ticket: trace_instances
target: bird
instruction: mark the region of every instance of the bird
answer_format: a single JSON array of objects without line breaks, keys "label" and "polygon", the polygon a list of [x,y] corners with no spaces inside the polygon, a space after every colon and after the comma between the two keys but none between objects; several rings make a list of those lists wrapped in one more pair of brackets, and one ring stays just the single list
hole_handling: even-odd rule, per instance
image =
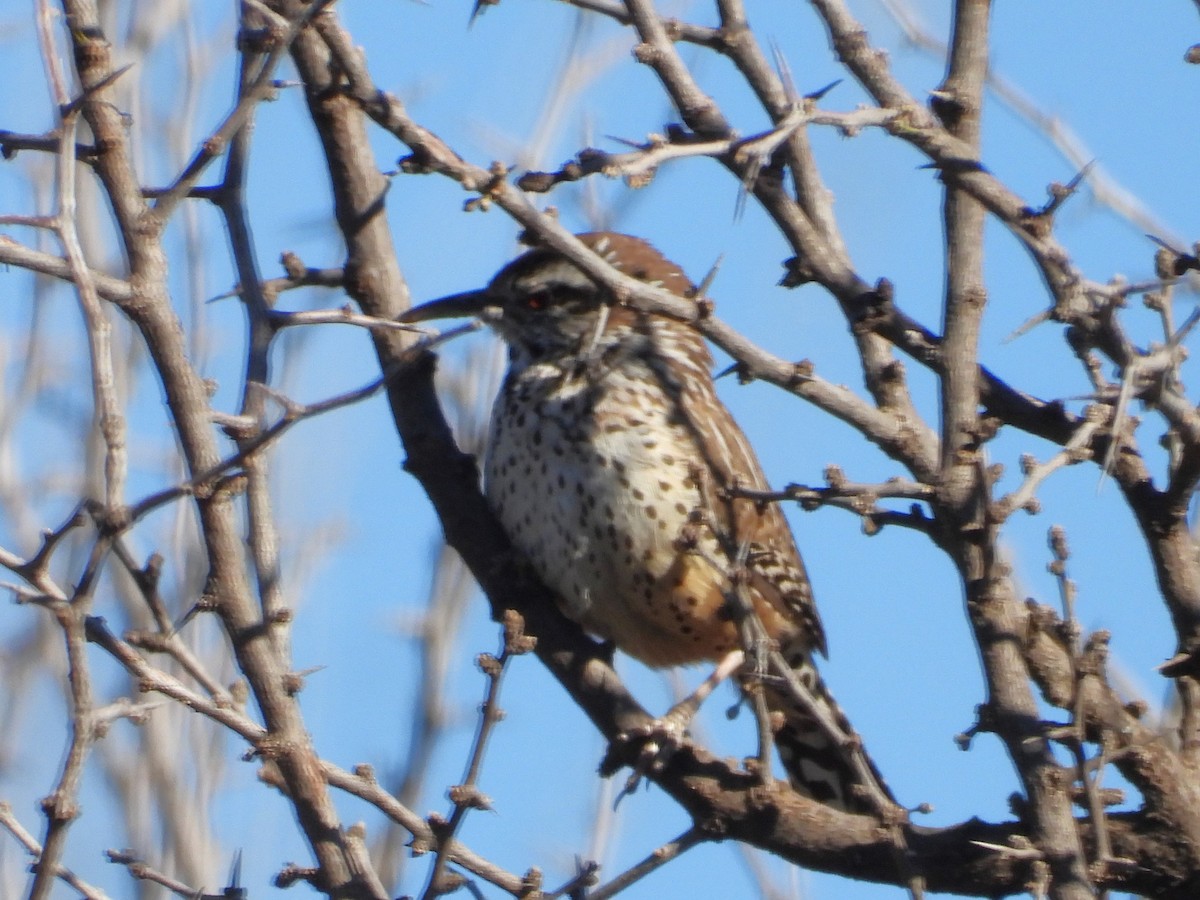
[{"label": "bird", "polygon": [[[511,543],[558,598],[562,611],[591,633],[654,669],[728,660],[743,648],[730,600],[737,579],[766,636],[811,698],[805,704],[777,686],[764,691],[774,719],[774,741],[793,787],[813,799],[853,813],[874,811],[866,779],[882,784],[874,765],[857,764],[852,753],[819,718],[851,737],[855,733],[815,668],[814,655],[827,655],[826,640],[805,566],[780,507],[739,494],[769,487],[750,442],[717,394],[708,347],[693,325],[618,302],[612,293],[551,247],[534,246],[500,269],[486,287],[423,303],[400,316],[407,323],[468,316],[481,318],[508,346],[508,367],[493,409],[484,466],[484,493]],[[577,234],[581,243],[621,273],[681,297],[695,297],[696,289],[681,269],[642,238],[611,232]]]}]

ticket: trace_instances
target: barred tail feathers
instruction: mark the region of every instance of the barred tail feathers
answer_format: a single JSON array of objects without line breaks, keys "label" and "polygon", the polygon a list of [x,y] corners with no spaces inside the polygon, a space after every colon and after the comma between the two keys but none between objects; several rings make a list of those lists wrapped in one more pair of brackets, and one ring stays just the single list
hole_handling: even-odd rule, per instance
[{"label": "barred tail feathers", "polygon": [[[788,663],[816,709],[815,715],[806,703],[791,694],[786,687],[768,691],[768,706],[783,715],[783,723],[775,735],[776,747],[793,788],[811,798],[847,812],[858,813],[878,813],[882,796],[894,803],[891,793],[875,765],[866,754],[848,718],[834,699],[817,671],[809,653],[802,652],[789,656]],[[832,723],[836,729],[857,742],[858,747],[838,741],[818,719],[818,715]],[[875,784],[865,784],[862,773],[864,768]],[[856,766],[855,755],[862,760]]]}]

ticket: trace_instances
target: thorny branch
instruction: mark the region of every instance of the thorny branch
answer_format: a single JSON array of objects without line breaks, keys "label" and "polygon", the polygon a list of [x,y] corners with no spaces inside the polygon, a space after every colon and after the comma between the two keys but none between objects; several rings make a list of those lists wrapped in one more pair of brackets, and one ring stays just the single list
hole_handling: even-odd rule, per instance
[{"label": "thorny branch", "polygon": [[[538,653],[609,737],[646,719],[597,650],[555,614],[546,592],[506,562],[507,545],[479,501],[474,468],[449,439],[431,394],[429,358],[393,319],[408,295],[380,216],[383,181],[367,149],[360,110],[411,148],[404,171],[441,173],[475,193],[469,208],[498,206],[632,305],[687,320],[734,357],[740,376],[776,383],[852,426],[910,472],[911,478],[864,485],[827,473],[828,486],[737,494],[764,503],[792,498],[808,510],[840,505],[873,524],[896,522],[918,528],[951,556],[963,579],[991,693],[978,727],[1004,737],[1027,789],[1020,823],[903,832],[913,864],[937,885],[996,893],[1026,884],[1065,898],[1121,885],[1183,896],[1197,867],[1196,784],[1184,760],[1117,698],[1105,674],[1103,634],[1081,643],[1063,539],[1054,546],[1064,607],[1061,620],[1037,606],[1022,607],[999,548],[1000,528],[1016,509],[1034,510],[1044,481],[1065,465],[1094,460],[1116,481],[1145,535],[1180,643],[1167,668],[1186,703],[1194,701],[1200,654],[1200,576],[1187,512],[1200,475],[1200,417],[1182,388],[1183,341],[1200,316],[1175,328],[1169,292],[1194,257],[1164,248],[1159,283],[1137,286],[1087,280],[1055,237],[1054,220],[1072,187],[1039,208],[1027,205],[984,166],[977,127],[986,76],[987,2],[959,1],[947,75],[927,110],[907,92],[841,0],[813,0],[839,56],[877,105],[845,114],[822,111],[817,94],[799,99],[781,60],[773,68],[752,34],[739,0],[720,0],[718,29],[664,20],[649,1],[574,0],[637,31],[637,59],[656,73],[684,124],[618,155],[586,150],[555,173],[531,173],[510,185],[507,166],[469,164],[377,86],[327,3],[247,4],[238,102],[166,190],[146,190],[137,177],[113,90],[126,71],[113,66],[92,4],[66,0],[81,95],[72,101],[56,66],[48,4],[39,5],[45,54],[61,120],[52,136],[0,134],[2,149],[54,153],[59,206],[52,216],[5,216],[3,222],[51,229],[62,242],[62,258],[0,236],[0,260],[74,284],[89,340],[94,422],[104,450],[103,501],[87,508],[97,526],[78,587],[68,592],[49,572],[56,548],[83,523],[75,514],[28,559],[0,550],[0,562],[31,585],[21,592],[56,614],[65,636],[76,732],[52,803],[44,849],[21,839],[40,859],[32,893],[41,897],[56,876],[77,776],[89,743],[125,705],[95,705],[82,638],[97,642],[146,685],[250,740],[296,805],[319,866],[291,872],[338,896],[382,896],[355,829],[341,829],[323,790],[328,783],[369,800],[413,833],[420,849],[438,851],[427,894],[440,892],[451,862],[515,895],[539,888],[534,869],[522,879],[470,855],[453,837],[458,820],[481,799],[474,789],[494,699],[490,694],[467,778],[445,830],[427,826],[359,771],[348,774],[316,758],[300,725],[285,641],[272,634],[290,613],[278,591],[279,563],[263,451],[295,421],[345,404],[298,406],[271,389],[268,357],[274,335],[293,325],[344,323],[369,328],[387,375],[346,403],[387,387],[411,463],[498,610],[525,609]],[[596,173],[639,182],[676,159],[711,157],[729,170],[737,190],[761,203],[791,247],[785,284],[820,283],[837,302],[852,330],[869,399],[755,347],[715,317],[707,298],[690,304],[612,271],[525,196]],[[880,128],[924,153],[943,181],[947,280],[941,336],[901,311],[890,283],[861,278],[843,242],[806,133],[812,126]],[[278,87],[272,73],[286,52],[295,59],[329,162],[348,259],[344,268],[310,269],[285,262],[287,278],[263,281],[256,268],[243,192],[251,122],[258,104]],[[763,788],[686,741],[656,780],[696,817],[697,825],[599,892],[605,897],[709,836],[709,824],[803,862],[894,881],[894,858],[854,821],[782,794],[767,804],[803,833],[773,831],[756,820]],[[250,336],[239,412],[217,415],[177,338],[165,277],[162,229],[188,196],[213,200],[225,216]],[[978,334],[984,306],[981,227],[985,216],[996,218],[1024,243],[1052,298],[1043,320],[1059,322],[1097,391],[1082,416],[1019,391],[979,365]],[[257,724],[181,642],[157,593],[157,564],[137,565],[126,541],[148,512],[181,497],[193,500],[206,542],[207,583],[198,608],[217,611],[263,713]],[[126,509],[126,428],[116,376],[106,301],[124,310],[153,356],[187,465],[179,485]],[[764,108],[772,127],[742,139],[675,49],[680,40],[728,57]],[[116,278],[88,262],[76,227],[75,160],[86,161],[112,204],[129,272]],[[109,549],[136,583],[158,631],[117,638],[86,609]],[[1169,886],[1152,880],[1142,814],[1105,814],[1101,778],[1110,763],[1136,786],[1156,827],[1187,837]],[[998,501],[990,493],[998,474],[981,459],[985,444],[1005,426],[1047,438],[1059,448],[1044,462],[1022,457],[1023,483]],[[1167,487],[1157,489],[1136,440],[1135,400],[1160,415],[1170,458]],[[1127,295],[1155,290],[1165,342],[1142,349],[1124,331],[1119,312]],[[277,311],[279,292],[309,285],[343,286],[364,310]],[[941,396],[941,432],[919,416],[897,350],[937,375]],[[231,508],[239,479],[247,479],[254,585],[249,582]],[[1066,727],[1037,721],[1029,681],[1071,716]],[[148,666],[137,648],[166,652],[202,690]],[[987,851],[966,859],[960,884],[936,866],[952,843],[961,864],[966,844]],[[1063,778],[1077,782],[1088,816],[1073,820]],[[1050,740],[1067,745],[1075,764],[1066,775],[1046,749]],[[199,176],[226,153],[222,184],[199,189]],[[236,442],[237,453],[222,456],[210,432],[216,420]],[[1195,721],[1187,715],[1180,731],[1186,754],[1195,749]],[[912,513],[877,509],[879,499],[913,500]],[[285,408],[283,417],[269,427],[263,414],[271,395]],[[802,838],[836,833],[823,856]],[[76,133],[82,115],[96,143],[81,143]],[[1115,385],[1101,375],[1101,358],[1117,366]]]},{"label": "thorny branch", "polygon": [[131,877],[137,880],[144,880],[161,886],[181,897],[194,898],[202,895],[203,891],[190,886],[159,871],[129,851],[120,851],[113,849],[108,849],[105,854],[108,860],[114,864],[124,866],[129,872]]},{"label": "thorny branch", "polygon": [[[665,300],[604,272],[548,224],[533,225],[516,198],[509,198],[494,172],[473,171],[456,156],[442,152],[439,144],[429,135],[396,119],[403,116],[395,106],[387,110],[397,134],[415,150],[412,169],[441,171],[485,192],[485,199],[505,207],[526,226],[535,229],[543,240],[569,255],[590,273],[614,288],[631,302],[644,301],[645,307],[699,321],[698,327],[720,343],[719,330],[711,327],[711,319]],[[953,142],[958,141],[931,118],[916,116],[930,139],[920,145],[929,152],[952,149],[957,157],[933,155],[944,164],[947,177],[953,176],[955,189],[962,190],[971,203],[977,203],[1022,230],[1022,236],[1032,248],[1052,287],[1059,290],[1056,312],[1062,317],[1063,298],[1071,285],[1082,283],[1054,242],[1049,228],[1028,235],[1030,218],[1023,204],[1018,206],[980,169],[956,169],[948,164],[954,159],[971,159]],[[1029,505],[1035,485],[1055,468],[1087,450],[1084,444],[1096,435],[1100,428],[1023,397],[984,371],[984,389],[975,406],[981,402],[1013,424],[1059,440],[1071,447],[1046,467],[1030,467],[1030,478],[1017,494],[1005,499],[1015,507]],[[654,12],[644,5],[630,3],[627,12],[649,45],[642,53],[642,59],[656,67],[672,91],[678,108],[697,135],[709,138],[727,130],[710,101],[694,91],[691,82],[673,54],[665,32],[659,26]],[[878,325],[873,329],[945,376],[954,370],[934,334],[905,320],[890,302],[890,294],[880,290]],[[861,63],[860,78],[871,76],[880,104],[909,112],[914,106],[880,66],[854,45],[854,62]],[[837,39],[851,31],[852,23],[841,4],[819,4]],[[909,452],[913,446],[886,445],[900,459],[917,468],[916,474],[924,480],[929,469]],[[817,278],[837,293],[840,279],[805,269],[802,278]],[[969,90],[978,92],[979,79],[975,76],[975,85],[968,89],[963,82],[954,88],[962,94],[950,99],[963,104]],[[1104,288],[1089,282],[1082,287],[1084,296],[1106,296]],[[972,429],[982,435],[971,411],[963,434],[972,439]],[[997,671],[998,684],[1007,684],[1010,673]],[[752,371],[741,355],[729,346],[721,344]],[[872,366],[865,347],[864,358],[869,379]],[[881,405],[886,403],[887,392],[876,393]],[[1045,218],[1053,215],[1053,204],[1042,211]],[[904,404],[903,395],[893,395],[893,402]],[[997,509],[1002,518],[1007,515],[1003,502]],[[844,51],[849,56],[852,46],[848,42]],[[967,370],[974,381],[973,366]],[[1079,878],[1077,868],[1070,878]],[[1045,767],[1047,756],[1038,764]],[[1078,859],[1077,851],[1069,856]]]},{"label": "thorny branch", "polygon": [[479,725],[471,751],[471,756],[463,782],[450,788],[449,795],[454,807],[449,820],[431,816],[430,824],[438,843],[436,858],[423,897],[430,900],[447,892],[447,880],[456,878],[445,870],[456,833],[470,809],[491,809],[490,799],[479,789],[479,780],[487,742],[504,713],[499,705],[499,695],[505,670],[512,658],[529,652],[537,642],[523,633],[524,622],[514,611],[505,621],[503,647],[499,656],[481,654],[476,662],[487,679],[488,686],[485,699],[481,707]]},{"label": "thorny branch", "polygon": [[[43,847],[15,816],[10,804],[0,800],[0,826],[13,835],[33,860],[43,860]],[[105,892],[81,879],[76,874],[62,866],[56,866],[54,874],[88,900],[108,900],[108,896]]]},{"label": "thorny branch", "polygon": [[[396,377],[397,372],[384,375],[361,387],[311,404],[298,403],[264,385],[248,382],[248,391],[256,391],[277,401],[283,408],[283,414],[274,422],[261,430],[251,425],[241,416],[214,416],[228,431],[243,432],[241,446],[237,452],[223,459],[211,468],[187,481],[147,496],[121,512],[119,518],[110,526],[118,533],[127,529],[149,513],[163,505],[188,496],[205,496],[222,489],[237,490],[236,479],[249,461],[276,441],[297,423],[368,399],[387,387],[390,378]],[[479,327],[473,323],[424,341],[422,350]]]},{"label": "thorny branch", "polygon": [[[132,644],[114,636],[102,619],[92,618],[87,622],[88,640],[103,648],[136,678],[143,691],[160,693],[217,722],[242,737],[266,760],[273,758],[270,737],[257,723],[253,722],[228,694],[222,691],[210,699],[200,695],[166,672],[149,665]],[[330,785],[371,803],[413,835],[414,852],[426,852],[435,846],[435,833],[420,817],[397,802],[395,798],[378,785],[368,767],[360,767],[351,773],[323,760],[320,765],[323,776]],[[452,837],[445,837],[441,843],[441,851],[447,860],[514,893],[515,876],[506,881],[502,873]],[[269,773],[264,772],[264,780],[273,780]]]},{"label": "thorny branch", "polygon": [[[650,135],[644,144],[629,144],[636,149],[628,153],[614,154],[593,148],[581,151],[575,159],[554,172],[526,172],[515,181],[518,188],[531,193],[548,192],[558,184],[576,181],[593,174],[624,178],[629,186],[639,188],[648,185],[658,168],[671,161],[701,156],[719,158],[731,155],[743,161],[756,160],[754,171],[761,170],[776,149],[798,130],[810,124],[834,126],[847,137],[868,126],[882,127],[895,116],[893,112],[864,109],[842,114],[813,108],[796,107],[771,131],[745,138],[731,137],[714,140],[703,140],[680,129],[672,129],[665,135]],[[752,186],[755,178],[747,177],[747,187]]]},{"label": "thorny branch", "polygon": [[[104,446],[104,502],[110,505],[120,503],[125,482],[125,421],[115,393],[110,324],[91,281],[75,225],[77,214],[74,157],[76,128],[80,112],[79,104],[69,101],[59,57],[55,54],[49,0],[40,0],[38,7],[38,31],[45,63],[60,116],[60,148],[56,156],[56,184],[59,208],[50,221],[63,247],[86,320],[93,396],[93,428],[100,433]],[[30,900],[45,900],[50,896],[66,846],[67,830],[79,814],[79,799],[84,767],[94,741],[100,737],[102,726],[97,722],[93,682],[85,648],[84,621],[91,606],[95,579],[83,578],[69,598],[51,605],[56,623],[61,629],[66,652],[71,709],[71,734],[58,783],[41,804],[47,822],[29,893]],[[49,556],[57,542],[52,534],[44,540],[40,559],[34,558],[34,574],[44,580]]]},{"label": "thorny branch", "polygon": [[[849,481],[838,466],[828,466],[825,471],[826,487],[815,487],[798,484],[789,484],[777,491],[762,491],[736,486],[729,490],[730,496],[746,498],[761,503],[788,501],[795,501],[806,511],[813,512],[825,506],[831,506],[847,510],[860,516],[866,533],[875,535],[884,525],[893,524],[911,528],[932,535],[932,521],[920,504],[930,502],[935,496],[935,489],[928,485],[895,476],[880,484],[868,484]],[[915,501],[907,512],[890,509],[881,509],[877,503],[882,499],[906,499]]]},{"label": "thorny branch", "polygon": [[588,892],[587,896],[592,900],[605,900],[616,895],[634,883],[662,867],[705,840],[706,836],[701,829],[692,827],[673,840],[657,848],[642,861],[611,880]]}]

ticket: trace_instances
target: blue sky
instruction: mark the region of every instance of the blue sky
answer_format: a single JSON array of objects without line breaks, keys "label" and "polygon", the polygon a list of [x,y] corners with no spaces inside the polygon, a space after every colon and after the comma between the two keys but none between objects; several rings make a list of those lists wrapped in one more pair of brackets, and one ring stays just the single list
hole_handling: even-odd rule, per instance
[{"label": "blue sky", "polygon": [[[374,400],[298,426],[277,449],[278,509],[293,592],[296,668],[321,666],[302,694],[306,719],[320,753],[346,767],[367,760],[386,773],[404,752],[414,664],[404,626],[423,611],[438,528],[416,484],[400,470],[401,453],[384,404]],[[815,586],[832,653],[823,672],[904,804],[933,803],[929,824],[1004,817],[1016,781],[997,741],[985,735],[963,754],[952,737],[970,725],[984,691],[952,567],[918,535],[893,528],[869,539],[846,512],[787,510]],[[1200,24],[1193,4],[997,4],[993,56],[997,73],[1077,134],[1103,172],[1135,195],[1177,242],[1196,235],[1197,120],[1189,111],[1200,72],[1181,61]],[[337,7],[381,85],[402,97],[416,117],[476,164],[526,153],[559,72],[575,13],[562,4],[508,0],[466,28],[470,4],[348,1]],[[789,292],[776,286],[788,250],[757,208],[733,218],[736,186],[715,163],[697,159],[668,167],[640,193],[615,182],[562,187],[548,198],[571,228],[587,230],[583,191],[597,189],[617,229],[647,237],[698,280],[720,254],[725,261],[711,291],[720,315],[776,354],[812,360],[823,377],[860,388],[846,329],[833,301],[816,286]],[[481,782],[497,812],[470,815],[462,836],[471,848],[513,870],[543,865],[549,885],[561,882],[588,847],[602,744],[532,658],[515,661],[503,697],[508,716],[498,732]],[[1029,596],[1056,605],[1044,536],[1052,523],[1068,528],[1083,626],[1113,630],[1113,663],[1156,704],[1166,686],[1153,667],[1173,653],[1174,641],[1144,551],[1116,489],[1085,464],[1057,474],[1039,492],[1044,512],[1013,517],[1005,532],[1014,569]],[[852,258],[865,279],[890,278],[905,309],[937,331],[943,273],[938,184],[915,151],[876,132],[849,139],[817,130],[812,137]],[[297,92],[287,90],[260,110],[250,182],[252,219],[262,271],[274,276],[284,249],[319,267],[341,261],[317,144]],[[514,252],[517,227],[500,212],[464,213],[462,189],[447,179],[396,177],[388,199],[398,256],[417,300],[479,286]],[[1006,344],[1002,339],[1048,302],[1036,273],[1016,240],[995,226],[989,231],[983,360],[1001,376],[1042,397],[1082,395],[1088,385],[1053,324]],[[750,436],[773,483],[821,483],[823,467],[836,462],[856,481],[905,474],[840,424],[772,387],[725,381],[722,394]],[[584,40],[585,53],[609,61],[525,166],[552,169],[587,144],[618,149],[606,135],[638,140],[675,120],[649,72],[631,61],[627,33],[599,22]],[[256,899],[274,894],[264,883],[285,860],[308,861],[283,800],[265,793],[230,743],[229,784],[214,815],[222,846],[246,850],[245,879]],[[235,301],[188,305],[227,290],[235,279],[215,213],[202,205],[193,211],[207,240],[200,285],[173,273],[183,319],[205,336],[201,368],[218,382],[217,406],[236,402],[243,317]],[[320,399],[370,381],[375,365],[363,333],[330,327],[287,338],[277,352],[278,387],[303,402]],[[1138,228],[1084,191],[1059,214],[1057,235],[1089,278],[1149,278],[1154,248]],[[1076,170],[1045,136],[995,101],[985,113],[984,162],[1032,205],[1044,203],[1047,184],[1070,179]],[[460,778],[484,685],[471,660],[497,643],[482,597],[471,602],[449,686],[457,712],[418,812],[447,809],[440,788]],[[767,1],[750,7],[751,24],[780,46],[802,93],[843,77],[808,6]],[[0,105],[0,128],[37,131],[51,124],[28,12],[22,4],[0,0],[0,74],[28,79],[31,88]],[[735,848],[716,844],[693,851],[626,894],[631,898],[750,895]],[[684,815],[652,789],[624,800],[605,874],[611,877],[687,827]],[[906,43],[894,20],[874,1],[851,4],[917,98],[939,83],[941,60]],[[724,62],[691,48],[683,54],[738,129],[749,135],[766,124]],[[52,727],[44,737],[53,751],[0,774],[0,792],[36,823],[32,800],[48,790],[63,739]],[[145,64],[154,83],[138,126],[152,128],[179,109],[181,43],[173,39]],[[66,861],[120,897],[123,874],[97,860],[114,838],[85,815]],[[771,865],[773,877],[814,899],[898,897],[896,889],[857,884]],[[722,691],[702,720],[721,752],[741,756],[753,750],[749,720],[722,721],[732,694]],[[17,340],[31,311],[19,272],[0,276],[0,321],[6,347]],[[29,471],[48,469],[60,454],[61,424],[42,420],[16,447]],[[1005,490],[1018,484],[1020,453],[1048,458],[1053,448],[1023,434],[1004,434],[990,446],[991,460],[1006,465]],[[199,103],[199,138],[229,107],[233,55],[226,51]],[[648,709],[663,710],[672,700],[665,680],[623,659],[620,668]],[[0,164],[0,213],[35,209],[17,165]],[[445,366],[481,365],[490,337],[481,333],[447,347]],[[162,420],[155,386],[145,382],[136,394],[132,418],[148,430]],[[908,365],[919,407],[936,427],[937,398],[931,377]],[[167,477],[157,457],[138,460],[130,490],[153,491]],[[69,296],[61,293],[51,314],[62,318],[63,347],[83,351]],[[197,39],[230,37],[228,6],[202,13]],[[1134,302],[1124,316],[1141,342],[1158,337],[1158,320]],[[948,31],[947,5],[922,2],[911,7],[939,39]],[[341,296],[313,291],[285,296],[288,308],[341,305]],[[850,110],[866,98],[848,78],[823,103]],[[34,611],[0,608],[0,635],[18,634]],[[407,151],[384,134],[371,136],[382,169]],[[52,526],[72,503],[50,490],[38,507]],[[713,14],[705,5],[659,6],[675,16],[710,24]],[[345,821],[379,822],[362,804],[342,798]],[[147,181],[167,180],[172,168],[155,156],[147,161]],[[5,547],[28,540],[0,522]],[[1150,416],[1139,437],[1152,448],[1157,422]],[[1179,295],[1179,317],[1190,311],[1191,295]],[[680,675],[688,686],[703,677],[697,668]],[[420,891],[419,876],[397,890]]]}]

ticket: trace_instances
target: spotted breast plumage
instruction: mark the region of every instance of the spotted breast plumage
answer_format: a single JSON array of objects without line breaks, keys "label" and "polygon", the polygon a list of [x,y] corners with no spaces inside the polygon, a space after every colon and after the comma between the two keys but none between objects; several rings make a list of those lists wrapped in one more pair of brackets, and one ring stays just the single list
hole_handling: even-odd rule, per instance
[{"label": "spotted breast plumage", "polygon": [[[729,494],[732,487],[763,489],[768,485],[747,439],[717,395],[711,372],[712,359],[700,334],[684,323],[617,304],[588,276],[550,248],[533,248],[502,269],[485,289],[418,306],[405,317],[413,321],[456,315],[480,315],[510,347],[509,368],[495,405],[485,468],[485,494],[512,542],[560,599],[564,613],[627,653],[656,668],[720,659],[742,646],[729,606],[730,574],[738,563],[746,576],[746,593],[767,634],[830,717],[852,732],[813,666],[813,653],[825,654],[825,639],[802,560],[780,508]],[[808,711],[769,689],[768,700],[784,717],[775,739],[794,786],[816,798],[849,809],[863,809],[855,767]],[[694,289],[683,272],[644,240],[608,232],[579,235],[584,244],[625,274],[685,297]]]}]

